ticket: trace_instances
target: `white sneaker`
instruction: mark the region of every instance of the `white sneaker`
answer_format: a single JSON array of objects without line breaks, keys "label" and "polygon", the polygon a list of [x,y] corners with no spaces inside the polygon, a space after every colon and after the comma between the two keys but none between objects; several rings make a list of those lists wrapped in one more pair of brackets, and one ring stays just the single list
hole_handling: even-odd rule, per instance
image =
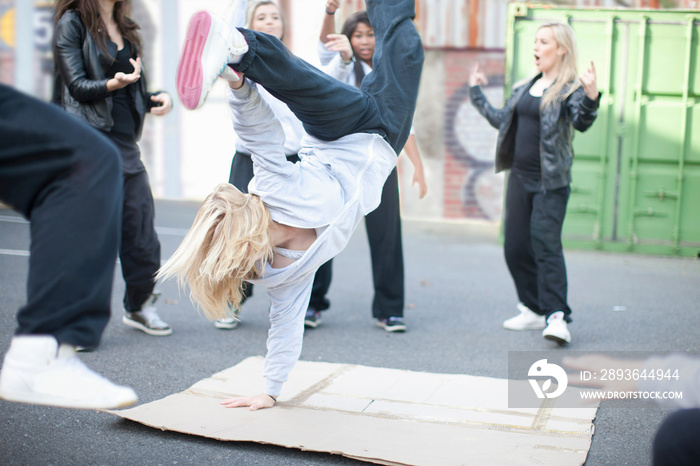
[{"label": "white sneaker", "polygon": [[0,398],[10,401],[70,408],[87,409],[112,409],[125,407],[136,403],[138,399],[132,388],[117,385],[89,369],[77,358],[74,346],[62,344],[59,348],[54,336],[15,336],[6,355],[0,376]]},{"label": "white sneaker", "polygon": [[153,292],[142,305],[141,310],[131,312],[124,310],[125,314],[122,319],[124,324],[131,327],[142,331],[153,336],[167,336],[172,334],[172,330],[170,326],[160,318],[155,307],[155,303],[160,296],[160,292]]},{"label": "white sneaker", "polygon": [[[178,95],[183,105],[190,110],[194,110],[202,105],[218,76],[228,69],[228,64],[239,63],[242,57],[248,50],[248,45],[243,36],[236,28],[231,27],[222,19],[217,17],[206,11],[201,11],[194,14],[189,22],[185,41],[178,66],[176,78],[176,84]],[[233,74],[227,73],[226,79],[236,81]]]},{"label": "white sneaker", "polygon": [[231,330],[237,328],[237,327],[239,323],[235,318],[226,318],[224,319],[220,319],[216,320],[214,324],[216,328],[227,330]]},{"label": "white sneaker", "polygon": [[503,322],[503,327],[510,330],[540,330],[546,327],[545,317],[534,312],[522,303],[518,303],[517,307],[520,312],[520,314]]},{"label": "white sneaker", "polygon": [[227,315],[232,316],[225,318],[221,319],[217,319],[214,323],[215,327],[220,329],[229,330],[235,329],[239,324],[240,319],[239,317],[240,309],[234,310],[229,306],[227,311]]},{"label": "white sneaker", "polygon": [[571,343],[571,335],[568,329],[567,323],[564,319],[564,311],[557,311],[550,315],[547,321],[547,326],[543,332],[543,338],[554,341],[559,344]]}]

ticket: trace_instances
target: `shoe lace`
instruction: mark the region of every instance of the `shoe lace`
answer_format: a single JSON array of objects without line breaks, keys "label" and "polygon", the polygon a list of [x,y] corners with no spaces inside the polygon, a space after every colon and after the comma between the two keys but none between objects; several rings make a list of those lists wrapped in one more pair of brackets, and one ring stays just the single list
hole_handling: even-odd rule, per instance
[{"label": "shoe lace", "polygon": [[150,306],[142,309],[141,311],[142,315],[150,327],[151,326],[162,326],[164,327],[168,325],[162,320],[158,314],[155,306]]}]

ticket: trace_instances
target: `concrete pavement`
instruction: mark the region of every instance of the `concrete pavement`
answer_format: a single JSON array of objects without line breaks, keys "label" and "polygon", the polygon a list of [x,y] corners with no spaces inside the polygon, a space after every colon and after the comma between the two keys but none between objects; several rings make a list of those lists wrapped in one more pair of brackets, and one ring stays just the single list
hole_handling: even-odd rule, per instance
[{"label": "concrete pavement", "polygon": [[[564,350],[543,339],[538,332],[511,332],[501,329],[501,321],[515,314],[516,295],[502,256],[495,227],[481,224],[465,225],[404,221],[404,244],[406,263],[406,319],[410,330],[404,334],[388,334],[374,325],[370,309],[372,297],[368,245],[361,226],[344,252],[335,261],[330,310],[324,314],[321,326],[306,333],[302,359],[444,373],[457,373],[506,378],[508,351],[700,351],[700,260],[576,251],[566,251],[570,284],[569,297],[573,309],[572,344]],[[103,413],[31,406],[0,401],[0,464],[360,464],[342,457],[250,443],[230,443],[156,430]],[[171,337],[151,337],[121,324],[122,279],[117,265],[113,298],[113,315],[98,351],[80,356],[91,367],[114,381],[133,386],[143,404],[183,390],[197,381],[253,355],[264,355],[268,324],[266,299],[261,289],[242,309],[242,324],[235,331],[220,331],[195,311],[186,294],[178,292],[175,282],[161,284],[160,314],[175,330]],[[587,464],[648,464],[653,433],[667,412],[651,405],[616,407],[603,403],[595,421],[595,432]],[[24,300],[29,226],[10,210],[0,210],[0,348],[4,354],[15,326],[14,314]],[[193,219],[198,203],[157,201],[157,223],[165,259],[173,252]]]}]

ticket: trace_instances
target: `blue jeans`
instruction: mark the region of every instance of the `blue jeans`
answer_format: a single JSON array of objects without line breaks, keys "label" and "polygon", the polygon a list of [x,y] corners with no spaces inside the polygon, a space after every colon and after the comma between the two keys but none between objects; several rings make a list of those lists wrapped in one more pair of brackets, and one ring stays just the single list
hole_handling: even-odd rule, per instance
[{"label": "blue jeans", "polygon": [[244,73],[246,77],[266,88],[271,94],[286,104],[302,122],[306,131],[318,139],[331,141],[353,133],[378,133],[384,137],[397,154],[401,151],[408,137],[415,109],[424,55],[421,40],[412,21],[415,16],[414,0],[367,0],[366,5],[375,36],[375,51],[373,61],[373,72],[364,79],[360,89],[336,80],[294,55],[277,38],[251,30],[241,29],[250,48],[239,64],[230,66],[235,70]]}]

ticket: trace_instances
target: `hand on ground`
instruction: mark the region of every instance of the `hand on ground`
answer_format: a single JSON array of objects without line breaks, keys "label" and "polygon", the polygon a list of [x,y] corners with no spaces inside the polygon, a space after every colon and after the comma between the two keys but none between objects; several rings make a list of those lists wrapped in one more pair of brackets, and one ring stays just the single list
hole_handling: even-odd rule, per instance
[{"label": "hand on ground", "polygon": [[227,408],[243,407],[247,406],[252,411],[267,408],[274,406],[275,402],[269,395],[265,394],[248,397],[238,397],[227,399],[222,401],[221,404]]}]

